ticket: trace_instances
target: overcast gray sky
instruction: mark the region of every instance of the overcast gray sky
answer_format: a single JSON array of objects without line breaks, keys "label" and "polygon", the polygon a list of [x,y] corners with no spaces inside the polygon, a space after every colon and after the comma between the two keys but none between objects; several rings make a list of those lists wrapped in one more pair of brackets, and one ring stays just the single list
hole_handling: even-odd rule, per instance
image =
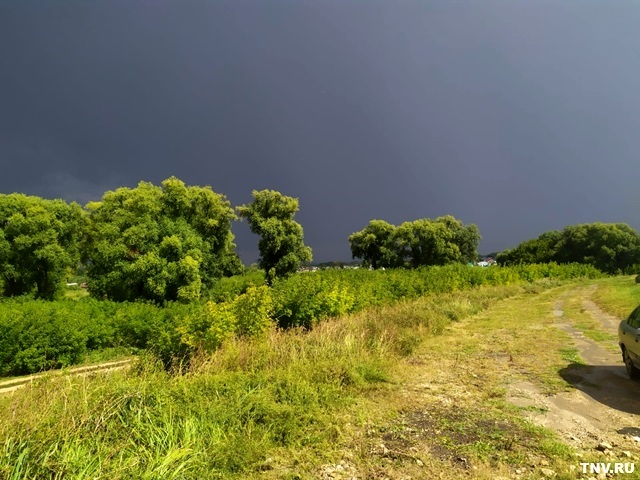
[{"label": "overcast gray sky", "polygon": [[[480,252],[501,250],[550,230],[581,222],[624,222],[640,229],[640,27],[640,1],[537,1],[277,0],[86,1],[0,0],[0,193],[20,192],[87,203],[110,189],[177,176],[189,184],[210,185],[236,205],[250,201],[252,189],[275,189],[300,199],[299,219],[317,261],[350,259],[347,236],[377,217],[393,223],[448,214],[478,225],[483,237]],[[243,223],[234,225],[239,250],[245,263],[257,259],[257,240]]]}]

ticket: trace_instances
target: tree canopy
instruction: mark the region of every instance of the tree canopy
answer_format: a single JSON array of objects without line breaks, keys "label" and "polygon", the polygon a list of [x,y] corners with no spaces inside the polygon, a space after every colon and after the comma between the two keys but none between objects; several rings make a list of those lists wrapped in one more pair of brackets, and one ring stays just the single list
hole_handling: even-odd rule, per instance
[{"label": "tree canopy", "polygon": [[498,255],[497,260],[500,264],[511,265],[522,263],[545,263],[553,261],[560,263],[583,263],[590,264],[607,273],[616,273],[634,265],[640,264],[640,235],[627,224],[619,223],[597,223],[568,226],[561,231],[553,231],[547,232],[535,239],[527,240],[513,249],[504,251]]},{"label": "tree canopy", "polygon": [[556,254],[559,242],[562,237],[562,232],[554,230],[544,233],[535,239],[528,240],[519,244],[516,248],[498,253],[496,259],[500,264],[507,265],[541,263],[547,263],[556,260]]},{"label": "tree canopy", "polygon": [[382,267],[388,267],[397,263],[397,254],[394,248],[393,241],[393,237],[396,230],[395,226],[383,220],[371,220],[367,226],[361,231],[356,232],[349,236],[349,241],[353,258],[359,258],[363,259],[365,263],[375,269]]},{"label": "tree canopy", "polygon": [[79,247],[84,228],[84,219],[81,207],[77,203],[68,204],[62,200],[48,200],[38,197],[21,194],[0,194],[0,282],[3,295],[8,296],[28,294],[34,291],[37,298],[52,299],[60,293],[68,270],[76,267],[79,259]]},{"label": "tree canopy", "polygon": [[142,299],[158,302],[176,300],[185,302],[198,299],[204,287],[210,287],[216,278],[240,272],[242,265],[235,253],[231,223],[236,217],[229,203],[224,196],[216,193],[209,187],[186,186],[181,180],[171,177],[158,186],[142,181],[134,188],[119,188],[105,193],[101,201],[89,203],[86,208],[89,212],[89,233],[85,256],[88,266],[89,286],[92,295],[120,301]]},{"label": "tree canopy", "polygon": [[360,258],[373,268],[408,267],[414,268],[430,265],[444,265],[449,263],[475,261],[477,254],[477,246],[481,237],[475,225],[465,225],[453,216],[448,215],[434,219],[420,219],[404,223],[397,227],[383,220],[373,220],[361,231],[353,233],[349,238],[353,258]]},{"label": "tree canopy", "polygon": [[304,245],[303,230],[301,225],[294,220],[295,213],[299,210],[299,199],[283,195],[279,192],[271,190],[253,191],[252,195],[254,200],[248,204],[237,207],[238,215],[242,218],[246,219],[252,232],[260,236],[258,247],[260,253],[259,266],[265,270],[267,281],[271,284],[277,277],[285,277],[297,271],[301,264],[312,261],[311,248]]}]

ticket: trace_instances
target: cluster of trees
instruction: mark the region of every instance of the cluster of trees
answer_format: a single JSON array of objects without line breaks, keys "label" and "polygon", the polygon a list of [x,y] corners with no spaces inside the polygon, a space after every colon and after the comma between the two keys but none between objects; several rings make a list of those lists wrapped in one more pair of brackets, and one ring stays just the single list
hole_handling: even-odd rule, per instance
[{"label": "cluster of trees", "polygon": [[98,297],[104,297],[118,301],[125,301],[142,298],[160,302],[167,300],[188,302],[199,298],[204,287],[210,287],[216,278],[242,272],[242,264],[235,252],[231,223],[236,218],[229,202],[221,195],[214,192],[208,187],[188,187],[175,177],[163,181],[160,187],[143,181],[135,188],[122,188],[105,193],[101,202],[88,203],[87,241],[83,252],[92,293]]},{"label": "cluster of trees", "polygon": [[450,215],[434,219],[421,219],[395,226],[383,220],[372,220],[364,229],[349,236],[349,241],[353,258],[361,258],[365,264],[375,269],[401,267],[416,268],[422,266],[472,262],[477,259],[477,246],[481,237],[476,225],[467,225]]},{"label": "cluster of trees", "polygon": [[[242,273],[243,266],[235,251],[231,226],[238,217],[226,198],[207,187],[187,186],[180,180],[172,176],[158,186],[142,181],[134,188],[119,188],[105,193],[100,202],[90,202],[84,210],[79,204],[18,194],[0,195],[0,290],[4,297],[35,293],[37,298],[53,299],[61,292],[65,279],[77,269],[80,262],[85,265],[91,296],[119,301],[143,299],[161,303],[167,301],[189,302],[197,299],[221,277]],[[260,236],[260,265],[267,271],[269,280],[295,272],[302,262],[311,261],[311,249],[303,244],[302,227],[292,219],[298,208],[297,200],[272,191],[253,192],[254,202],[238,207],[239,217],[248,219],[251,229]]]},{"label": "cluster of trees", "polygon": [[[84,209],[79,204],[18,194],[0,195],[0,294],[7,297],[34,293],[37,298],[53,299],[61,292],[65,279],[73,275],[80,265],[86,270],[91,296],[118,301],[148,300],[158,303],[169,301],[192,302],[213,288],[220,278],[241,273],[244,267],[236,253],[231,226],[234,220],[246,219],[252,232],[259,235],[260,265],[270,286],[278,278],[286,277],[312,259],[311,249],[304,244],[302,226],[293,219],[299,208],[298,200],[272,190],[252,191],[253,201],[234,209],[226,198],[209,187],[186,186],[181,180],[171,177],[158,186],[142,181],[134,188],[119,188],[105,193],[101,201],[88,203]],[[372,220],[364,229],[349,236],[352,255],[373,268],[414,268],[476,261],[480,235],[475,224],[465,225],[452,215],[431,219],[419,219],[396,226],[382,220]],[[589,264],[604,272],[615,273],[640,264],[640,235],[627,224],[592,223],[567,227],[561,231],[551,231],[497,255],[498,264],[507,265],[556,262]]]},{"label": "cluster of trees", "polygon": [[590,264],[602,271],[611,274],[626,270],[630,267],[640,265],[640,235],[627,224],[617,223],[597,223],[568,226],[560,231],[551,231],[544,233],[537,238],[523,242],[515,248],[500,253],[496,259],[500,265],[510,265],[553,262],[562,263],[579,263]]}]

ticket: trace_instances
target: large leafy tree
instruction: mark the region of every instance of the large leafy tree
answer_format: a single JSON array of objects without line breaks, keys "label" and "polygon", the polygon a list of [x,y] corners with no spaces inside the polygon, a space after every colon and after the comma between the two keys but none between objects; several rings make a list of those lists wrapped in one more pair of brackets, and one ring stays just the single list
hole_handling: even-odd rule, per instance
[{"label": "large leafy tree", "polygon": [[474,224],[464,225],[462,221],[451,215],[439,217],[434,222],[444,225],[449,233],[451,239],[450,241],[457,246],[461,256],[454,261],[470,262],[474,262],[478,257],[477,249],[481,236],[478,227]]},{"label": "large leafy tree", "polygon": [[353,258],[361,258],[366,266],[370,266],[375,269],[383,267],[388,267],[395,266],[397,262],[397,255],[394,250],[393,241],[396,228],[395,226],[383,220],[371,220],[364,229],[349,236],[349,242]]},{"label": "large leafy tree", "polygon": [[181,180],[171,177],[158,186],[142,181],[134,188],[121,188],[105,193],[101,202],[91,202],[86,207],[89,212],[89,233],[85,257],[88,267],[89,287],[92,295],[120,301],[148,299],[159,303],[176,300],[186,302],[198,299],[204,288],[211,287],[216,278],[240,272],[242,265],[235,253],[231,223],[236,217],[229,203],[224,196],[216,193],[209,187],[186,186]]},{"label": "large leafy tree", "polygon": [[507,250],[498,255],[497,259],[499,263],[507,265],[522,263],[545,263],[553,261],[560,263],[570,263],[574,262],[590,264],[604,272],[613,273],[624,270],[630,266],[640,264],[640,235],[628,225],[620,223],[597,223],[567,226],[561,231],[553,231],[547,232],[535,239],[525,241],[512,250]]},{"label": "large leafy tree", "polygon": [[398,249],[398,256],[403,259],[404,264],[413,268],[429,265],[443,265],[454,262],[460,262],[462,257],[459,246],[454,241],[454,232],[450,231],[443,223],[435,222],[429,219],[421,219],[410,222],[406,222],[398,227],[395,237],[395,243]]},{"label": "large leafy tree", "polygon": [[270,284],[278,277],[285,277],[297,271],[301,264],[312,260],[311,248],[304,244],[302,226],[294,220],[295,213],[299,210],[299,199],[283,195],[279,192],[271,190],[253,191],[252,195],[254,200],[250,203],[236,208],[240,217],[246,219],[252,232],[260,236],[259,245],[260,259],[259,266],[265,270],[267,279]]},{"label": "large leafy tree", "polygon": [[443,265],[455,262],[466,262],[475,260],[477,253],[477,247],[480,237],[477,227],[473,225],[465,225],[453,216],[449,215],[435,219],[420,219],[404,223],[397,227],[381,220],[373,220],[362,231],[353,233],[349,238],[353,257],[362,259],[374,268],[402,266],[414,268],[431,265]]},{"label": "large leafy tree", "polygon": [[75,203],[68,204],[62,200],[49,200],[21,194],[0,194],[0,282],[3,294],[7,296],[27,294],[35,291],[36,298],[53,299],[62,291],[65,275],[69,270],[76,267],[79,259],[79,244],[83,232],[84,218],[81,207]]},{"label": "large leafy tree", "polygon": [[477,256],[477,247],[480,237],[477,227],[473,224],[465,226],[462,222],[451,215],[447,215],[436,219],[420,219],[410,222],[405,222],[397,228],[394,237],[394,243],[397,254],[403,264],[414,268],[431,265],[445,265],[450,263],[474,261]]},{"label": "large leafy tree", "polygon": [[608,273],[615,273],[633,265],[640,264],[640,235],[628,225],[620,223],[613,224],[596,222],[596,223],[568,226],[563,231],[553,259],[560,263],[567,263],[574,262],[591,264],[602,271]]}]

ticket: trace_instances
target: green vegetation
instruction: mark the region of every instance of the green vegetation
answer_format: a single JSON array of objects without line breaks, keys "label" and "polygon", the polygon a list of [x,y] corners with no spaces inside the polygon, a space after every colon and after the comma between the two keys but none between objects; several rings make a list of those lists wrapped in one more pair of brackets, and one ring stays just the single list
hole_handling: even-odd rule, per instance
[{"label": "green vegetation", "polygon": [[275,279],[288,276],[297,271],[301,265],[312,260],[312,253],[310,248],[304,245],[303,236],[303,230],[300,224],[293,220],[295,214],[299,208],[298,199],[285,196],[276,191],[268,190],[253,191],[253,202],[237,208],[240,218],[246,218],[252,232],[260,236],[259,247],[260,254],[259,265],[266,273],[267,282],[271,284]]},{"label": "green vegetation", "polygon": [[[541,478],[538,464],[557,471],[557,478],[577,478],[569,468],[578,461],[600,461],[589,451],[579,460],[572,449],[547,430],[531,423],[527,418],[545,413],[543,408],[534,406],[515,407],[507,398],[511,383],[527,381],[539,387],[542,394],[567,390],[568,386],[557,372],[581,360],[574,349],[567,347],[566,334],[554,326],[553,304],[576,289],[576,279],[567,285],[549,278],[538,282],[472,288],[454,292],[432,294],[317,323],[312,330],[259,328],[258,336],[227,336],[213,353],[195,355],[190,362],[168,372],[151,356],[142,355],[136,368],[88,377],[46,377],[10,397],[0,397],[0,478],[199,478],[322,478],[329,465],[341,465],[359,478],[402,477],[424,478],[433,470],[442,471],[446,479],[461,478],[473,467],[474,478],[508,477],[515,467],[523,472],[522,478]],[[207,305],[218,315],[236,315],[267,319],[270,306],[261,296],[276,289],[280,281],[273,288],[248,286],[242,300]],[[200,343],[202,330],[196,322],[182,335]],[[406,271],[353,272],[358,274],[415,273]],[[300,274],[286,280],[313,278],[314,274]],[[546,349],[538,348],[543,337]]]},{"label": "green vegetation", "polygon": [[426,336],[443,331],[452,316],[460,319],[487,308],[495,301],[523,292],[522,286],[504,286],[431,297],[322,324],[306,335],[296,330],[268,332],[260,341],[230,339],[212,355],[198,357],[182,375],[170,375],[145,356],[137,369],[91,378],[45,379],[23,394],[0,400],[0,444],[3,450],[0,460],[0,478],[250,478],[272,473],[279,478],[295,478],[296,472],[314,472],[319,459],[331,459],[349,440],[349,422],[356,422],[362,408],[355,400],[369,392],[386,391],[395,363],[413,353]]},{"label": "green vegetation", "polygon": [[640,264],[640,235],[628,225],[622,224],[594,223],[568,226],[561,231],[546,232],[539,237],[522,243],[514,249],[504,251],[498,255],[497,262],[503,265],[509,265],[533,263],[544,263],[554,261],[560,263],[583,263],[592,265],[604,272],[612,274],[636,270]]},{"label": "green vegetation", "polygon": [[3,300],[0,305],[0,376],[16,375],[69,366],[85,360],[88,354],[114,348],[125,349],[132,352],[167,344],[177,333],[171,328],[176,318],[184,318],[194,306],[175,304],[162,308],[150,304],[101,301],[89,298],[51,302],[24,298]]},{"label": "green vegetation", "polygon": [[367,226],[362,231],[356,232],[349,236],[349,241],[353,258],[360,258],[364,260],[364,266],[370,266],[375,269],[382,267],[396,266],[397,260],[392,240],[396,227],[383,220],[371,220]]},{"label": "green vegetation", "polygon": [[[612,339],[588,313],[581,295],[588,291],[603,309],[622,317],[640,302],[640,288],[629,278],[604,279],[596,291],[579,281],[640,266],[640,236],[626,225],[590,224],[547,233],[497,257],[503,266],[480,269],[463,264],[476,260],[479,230],[450,216],[406,222],[397,227],[378,219],[349,237],[352,254],[374,268],[295,272],[311,258],[311,249],[304,245],[302,226],[294,220],[299,200],[269,190],[253,191],[253,202],[236,209],[259,237],[260,268],[244,270],[234,250],[231,222],[238,218],[226,198],[207,187],[189,187],[173,176],[158,186],[142,182],[135,188],[119,188],[85,207],[16,194],[0,197],[0,376],[18,375],[137,354],[133,369],[108,374],[93,372],[88,377],[40,378],[13,397],[0,397],[0,478],[295,478],[327,476],[317,462],[333,462],[347,451],[364,478],[396,477],[394,468],[423,479],[425,462],[437,469],[456,458],[468,458],[482,467],[475,472],[492,479],[496,470],[510,477],[510,465],[530,465],[529,451],[558,463],[562,472],[573,453],[546,430],[533,428],[505,399],[510,381],[526,379],[549,394],[569,388],[558,371],[581,362],[578,350],[567,344],[566,334],[554,327],[553,307],[562,295],[573,295],[564,305],[566,315],[588,336],[605,344]],[[441,375],[442,392],[415,385],[416,395],[399,386],[407,376]],[[65,278],[88,284],[90,294],[78,287],[63,288]],[[370,459],[374,449],[381,449],[385,462]]]},{"label": "green vegetation", "polygon": [[406,222],[397,227],[382,220],[373,220],[361,231],[352,234],[349,238],[353,258],[362,258],[365,265],[371,265],[374,269],[379,268],[406,267],[417,268],[423,266],[473,262],[477,257],[477,246],[481,237],[475,224],[464,226],[462,222],[449,215],[434,220],[428,219],[421,219],[411,222]]},{"label": "green vegetation", "polygon": [[14,296],[35,293],[36,298],[51,299],[61,295],[66,272],[78,263],[80,242],[83,231],[84,218],[80,206],[74,203],[68,204],[61,200],[49,200],[18,194],[0,195],[0,286],[3,296]]},{"label": "green vegetation", "polygon": [[221,195],[215,193],[208,187],[186,187],[183,182],[174,177],[163,181],[161,188],[142,181],[135,189],[121,188],[105,194],[102,201],[88,204],[89,218],[88,240],[84,254],[88,266],[89,288],[92,296],[119,301],[142,299],[162,303],[166,301],[190,302],[199,299],[203,288],[211,287],[216,278],[240,272],[241,264],[234,250],[231,222],[235,217],[229,202]]},{"label": "green vegetation", "polygon": [[625,276],[621,276],[604,280],[600,282],[597,290],[593,293],[592,298],[603,310],[621,320],[628,317],[631,312],[640,304],[640,285],[634,282],[635,277]]},{"label": "green vegetation", "polygon": [[236,336],[258,337],[275,325],[282,327],[315,327],[323,320],[430,294],[452,292],[482,285],[491,286],[525,283],[545,278],[563,280],[582,277],[596,278],[600,275],[598,271],[586,265],[561,266],[549,264],[485,269],[457,265],[411,270],[370,271],[366,270],[332,270],[298,274],[275,282],[271,288],[260,284],[261,274],[254,273],[228,280],[215,292],[216,301],[185,304],[171,302],[162,307],[149,303],[98,301],[92,297],[54,302],[38,301],[22,298],[0,302],[0,330],[4,332],[0,340],[0,375],[15,375],[68,366],[82,361],[89,352],[103,349],[128,348],[135,352],[144,349],[154,351],[167,367],[186,362],[198,350],[211,351],[220,346],[224,340]]},{"label": "green vegetation", "polygon": [[567,279],[583,277],[597,278],[602,275],[592,267],[578,264],[562,266],[550,264],[481,269],[458,264],[409,270],[398,269],[369,271],[364,269],[352,270],[332,270],[301,274],[274,283],[272,291],[276,306],[275,317],[281,327],[301,326],[309,328],[324,318],[355,312],[371,306],[391,304],[404,299],[413,299],[427,294],[450,292],[482,285],[504,285],[531,282],[544,278]]}]

